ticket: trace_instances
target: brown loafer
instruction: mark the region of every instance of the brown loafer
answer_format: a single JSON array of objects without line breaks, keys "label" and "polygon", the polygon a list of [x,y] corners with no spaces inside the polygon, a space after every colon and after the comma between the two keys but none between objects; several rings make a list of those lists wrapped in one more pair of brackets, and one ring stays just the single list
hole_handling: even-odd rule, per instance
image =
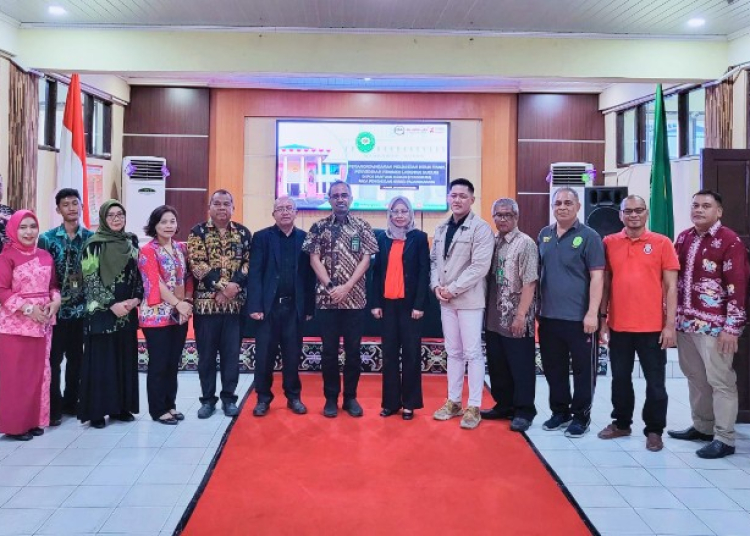
[{"label": "brown loafer", "polygon": [[654,433],[648,433],[647,435],[646,446],[647,450],[653,452],[657,452],[663,450],[663,441],[661,435]]},{"label": "brown loafer", "polygon": [[597,435],[600,439],[604,439],[606,440],[629,436],[632,434],[631,428],[623,429],[618,428],[615,423],[611,423],[599,432]]}]

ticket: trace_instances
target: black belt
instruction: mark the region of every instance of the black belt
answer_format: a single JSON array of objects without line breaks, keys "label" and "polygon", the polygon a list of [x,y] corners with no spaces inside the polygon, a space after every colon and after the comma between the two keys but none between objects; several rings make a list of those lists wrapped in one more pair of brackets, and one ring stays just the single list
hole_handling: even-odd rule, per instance
[{"label": "black belt", "polygon": [[284,296],[276,299],[276,303],[281,304],[290,304],[294,300],[294,296]]}]

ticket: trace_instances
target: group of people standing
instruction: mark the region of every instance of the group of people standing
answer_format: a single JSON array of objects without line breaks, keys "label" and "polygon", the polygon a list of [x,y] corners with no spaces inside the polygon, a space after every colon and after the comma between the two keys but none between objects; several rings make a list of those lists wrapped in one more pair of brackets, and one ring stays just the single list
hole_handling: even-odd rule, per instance
[{"label": "group of people standing", "polygon": [[[511,431],[527,431],[535,417],[535,343],[538,338],[552,415],[542,427],[577,439],[589,431],[599,338],[611,344],[613,422],[597,434],[603,440],[630,435],[635,402],[631,377],[637,352],[648,385],[643,413],[647,450],[660,451],[668,406],[665,384],[666,349],[677,343],[680,364],[688,380],[694,426],[668,434],[678,439],[711,441],[696,453],[707,459],[733,454],[738,395],[732,361],[746,319],[745,302],[749,274],[747,252],[735,233],[721,224],[722,198],[708,189],[694,195],[691,216],[694,227],[681,233],[675,242],[646,228],[648,209],[642,197],[629,195],[619,208],[624,230],[603,238],[576,218],[581,205],[575,190],[561,187],[551,198],[555,222],[541,231],[536,241],[518,229],[519,207],[512,198],[499,198],[491,208],[496,231],[472,211],[475,187],[466,179],[455,179],[449,186],[450,217],[437,227],[431,247],[426,234],[416,228],[414,210],[406,196],[390,200],[385,231],[373,231],[369,223],[348,213],[354,196],[347,182],[334,182],[328,191],[332,214],[314,223],[307,234],[295,226],[296,206],[289,196],[276,199],[272,214],[276,224],[255,234],[232,220],[234,205],[231,193],[220,189],[210,197],[208,221],[194,226],[185,245],[173,239],[179,227],[177,210],[167,205],[155,209],[144,229],[153,240],[140,248],[135,236],[125,231],[125,208],[113,199],[101,206],[99,227],[94,234],[79,225],[81,206],[79,192],[63,188],[55,198],[63,224],[40,235],[35,214],[21,210],[6,218],[7,243],[0,262],[0,432],[26,441],[69,414],[100,429],[108,418],[129,422],[138,411],[137,328],[141,326],[149,349],[148,393],[149,413],[156,422],[173,426],[185,417],[176,407],[177,372],[190,318],[194,323],[202,393],[198,419],[211,418],[220,399],[225,416],[237,416],[238,356],[245,317],[257,321],[254,416],[261,417],[271,411],[274,360],[279,351],[283,362],[282,387],[290,411],[305,414],[298,371],[304,322],[316,315],[321,325],[324,417],[335,418],[340,408],[355,418],[364,415],[356,396],[361,367],[360,346],[367,310],[382,323],[383,375],[382,418],[398,414],[410,421],[423,405],[421,382],[421,323],[431,291],[439,302],[447,359],[448,397],[433,416],[439,421],[461,416],[461,428],[475,429],[483,419],[510,420]],[[494,407],[481,410],[484,375],[483,331]],[[373,289],[368,303],[365,280],[372,261]],[[62,358],[67,358],[65,392],[59,391]],[[339,344],[342,337],[345,357],[342,378],[339,372]],[[462,405],[465,375],[468,379],[468,404]],[[217,357],[222,387],[216,396]]]}]

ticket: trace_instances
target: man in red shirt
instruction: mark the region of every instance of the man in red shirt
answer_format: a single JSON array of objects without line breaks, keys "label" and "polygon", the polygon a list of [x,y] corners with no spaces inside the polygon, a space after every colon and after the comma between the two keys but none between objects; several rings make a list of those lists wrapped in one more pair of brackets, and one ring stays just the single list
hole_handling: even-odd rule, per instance
[{"label": "man in red shirt", "polygon": [[748,265],[747,251],[736,233],[723,225],[720,220],[723,210],[721,195],[710,190],[701,190],[692,197],[691,217],[694,227],[683,231],[675,241],[681,268],[678,279],[677,340],[680,366],[688,381],[693,425],[685,430],[667,432],[675,439],[711,441],[695,452],[699,457],[710,459],[720,458],[735,453],[735,425],[738,409],[738,395],[733,360],[746,320],[745,300],[747,295]]},{"label": "man in red shirt", "polygon": [[645,423],[646,449],[656,452],[663,448],[662,434],[666,424],[668,397],[665,384],[666,368],[666,349],[675,344],[675,317],[677,301],[676,281],[679,264],[674,248],[669,238],[646,229],[648,210],[644,198],[631,194],[621,202],[620,218],[625,226],[623,231],[604,237],[606,262],[604,291],[600,311],[607,320],[601,327],[601,338],[609,337],[610,359],[612,371],[612,423],[599,432],[599,439],[612,439],[630,435],[635,402],[632,378],[636,351],[646,380],[646,398],[641,415]]}]

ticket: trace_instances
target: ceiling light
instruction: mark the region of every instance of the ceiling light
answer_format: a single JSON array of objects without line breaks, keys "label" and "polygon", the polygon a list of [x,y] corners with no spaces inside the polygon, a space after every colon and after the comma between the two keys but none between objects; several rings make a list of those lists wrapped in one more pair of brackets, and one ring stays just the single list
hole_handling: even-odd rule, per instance
[{"label": "ceiling light", "polygon": [[699,18],[695,18],[691,19],[687,22],[688,26],[695,28],[701,27],[701,26],[705,25],[705,19]]},{"label": "ceiling light", "polygon": [[49,14],[59,16],[64,15],[68,12],[63,8],[64,7],[52,5],[54,6],[49,6],[48,11]]},{"label": "ceiling light", "polygon": [[362,79],[366,82],[368,82],[372,80],[370,77],[366,77]]}]

